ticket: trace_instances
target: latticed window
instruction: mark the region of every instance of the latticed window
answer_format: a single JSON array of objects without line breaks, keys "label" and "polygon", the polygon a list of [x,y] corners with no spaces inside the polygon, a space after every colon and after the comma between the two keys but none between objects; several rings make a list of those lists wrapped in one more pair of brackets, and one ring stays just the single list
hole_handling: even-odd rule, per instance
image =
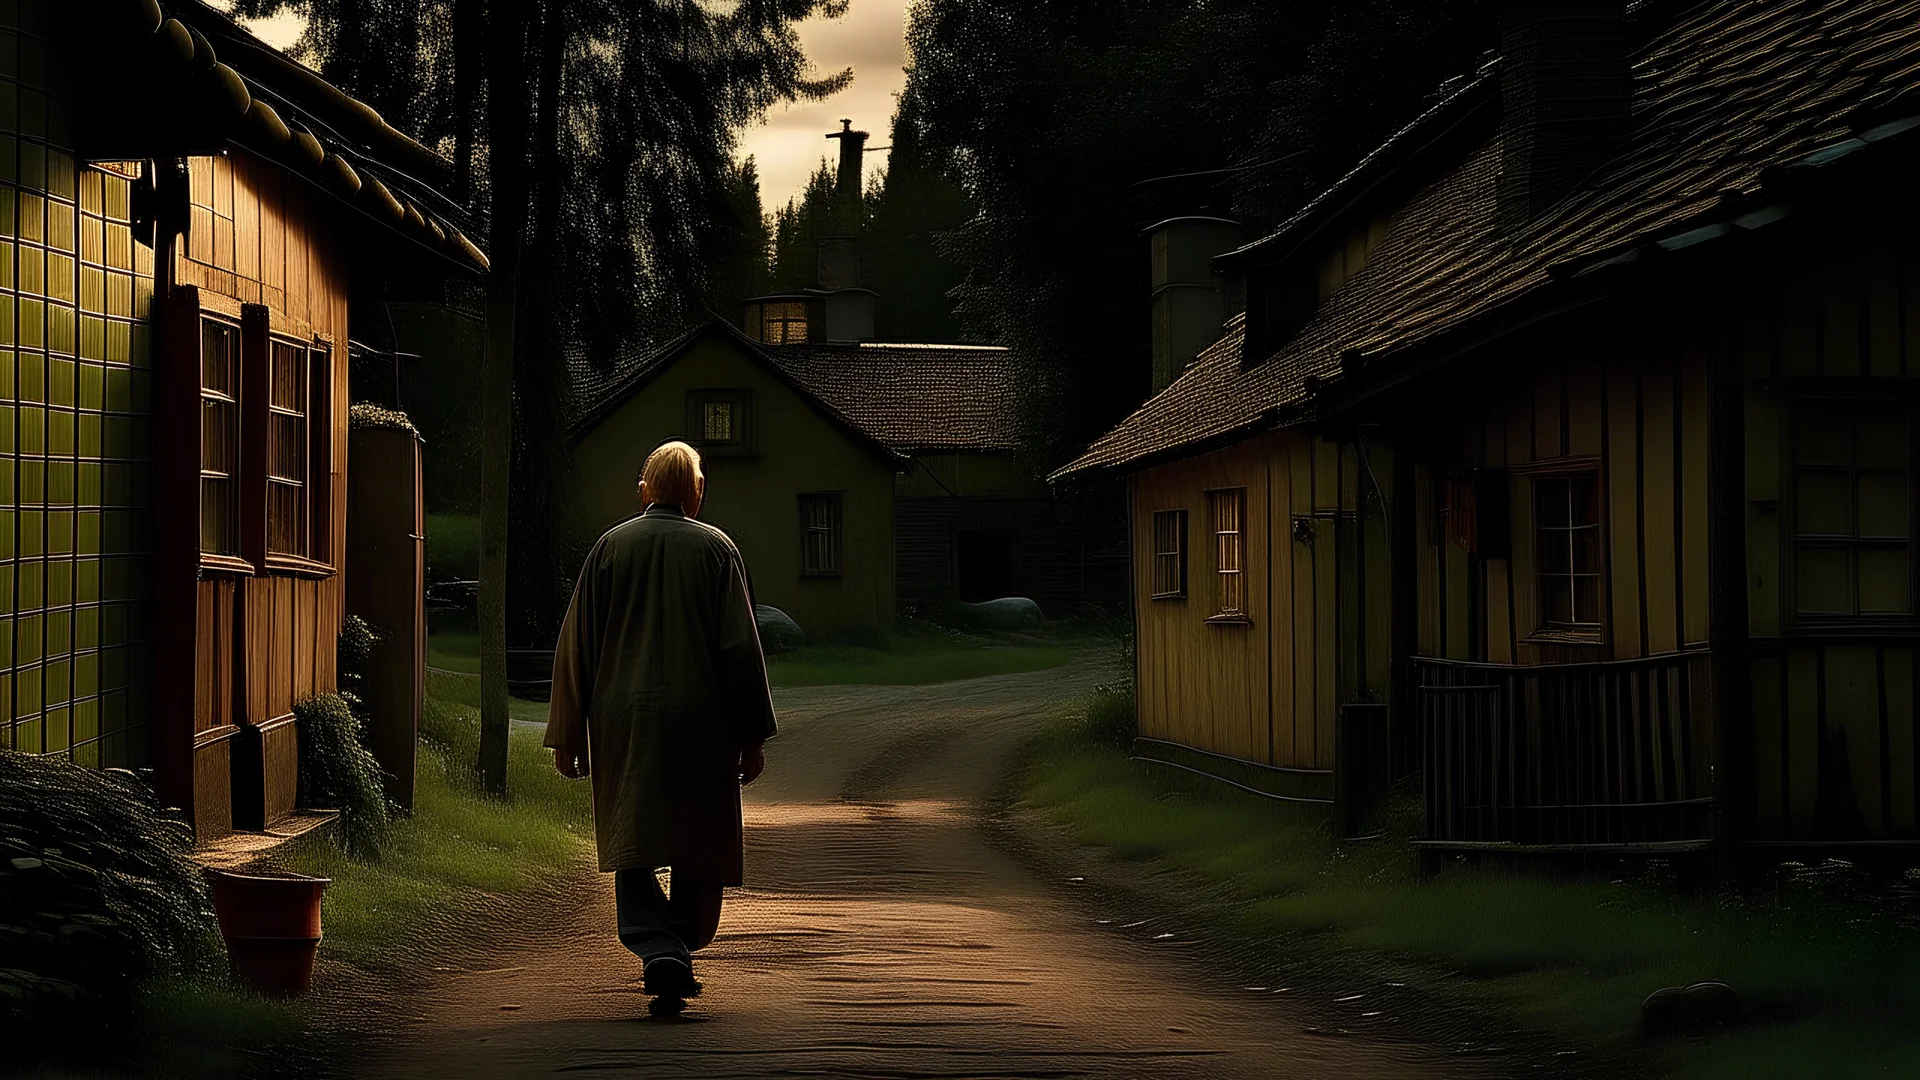
[{"label": "latticed window", "polygon": [[239,421],[239,382],[240,330],[231,324],[209,319],[201,321],[201,423],[200,498],[201,508],[200,547],[204,554],[235,555],[239,552],[238,521]]},{"label": "latticed window", "polygon": [[308,457],[309,383],[308,350],[276,339],[271,346],[270,389],[267,450],[267,549],[269,553],[306,557],[309,553],[309,490]]},{"label": "latticed window", "polygon": [[763,310],[763,341],[774,345],[803,344],[810,341],[806,302],[767,303]]},{"label": "latticed window", "polygon": [[730,401],[707,401],[702,404],[702,440],[709,442],[730,442],[735,440],[735,404]]},{"label": "latticed window", "polygon": [[1910,413],[1904,408],[1855,401],[1803,402],[1795,411],[1793,446],[1793,562],[1795,611],[1806,616],[1905,616],[1913,613],[1911,570],[1911,460]]},{"label": "latticed window", "polygon": [[1537,478],[1532,483],[1541,622],[1546,629],[1596,629],[1601,625],[1602,579],[1600,488],[1597,473]]},{"label": "latticed window", "polygon": [[744,390],[696,390],[688,393],[686,402],[688,439],[707,453],[730,454],[744,454],[752,452],[751,392]]},{"label": "latticed window", "polygon": [[1186,592],[1186,542],[1187,510],[1166,510],[1153,513],[1154,564],[1153,599],[1183,598]]},{"label": "latticed window", "polygon": [[1245,521],[1246,491],[1242,488],[1208,492],[1212,530],[1215,540],[1216,561],[1214,610],[1216,617],[1238,618],[1246,615],[1245,557],[1246,549]]},{"label": "latticed window", "polygon": [[843,496],[838,492],[799,495],[799,504],[802,545],[802,574],[810,576],[836,576],[842,572]]}]

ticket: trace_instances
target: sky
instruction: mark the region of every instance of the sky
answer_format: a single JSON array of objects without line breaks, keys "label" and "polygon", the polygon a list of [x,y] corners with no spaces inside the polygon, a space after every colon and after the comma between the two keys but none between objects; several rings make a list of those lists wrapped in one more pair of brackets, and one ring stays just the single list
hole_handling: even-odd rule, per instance
[{"label": "sky", "polygon": [[[855,71],[852,85],[828,100],[776,107],[765,120],[742,131],[738,157],[754,156],[762,184],[763,203],[769,212],[799,193],[823,156],[837,156],[837,144],[825,140],[826,133],[839,130],[841,118],[851,119],[857,129],[871,132],[870,147],[885,147],[896,98],[904,86],[904,18],[908,0],[851,0],[847,14],[838,19],[811,19],[799,25],[798,32],[817,73],[831,73],[850,66]],[[280,49],[290,46],[303,27],[303,19],[291,14],[246,22],[250,31]],[[885,166],[887,155],[884,150],[867,154],[867,173]]]}]

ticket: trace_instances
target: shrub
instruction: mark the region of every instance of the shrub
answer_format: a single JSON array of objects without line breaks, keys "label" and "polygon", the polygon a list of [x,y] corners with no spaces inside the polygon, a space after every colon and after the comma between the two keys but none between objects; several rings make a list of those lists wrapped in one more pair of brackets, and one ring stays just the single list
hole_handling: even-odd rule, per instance
[{"label": "shrub", "polygon": [[301,806],[341,810],[343,817],[343,842],[351,853],[366,856],[377,855],[392,813],[384,788],[384,771],[364,742],[364,723],[356,708],[359,699],[347,693],[317,695],[294,706],[300,742],[298,796]]},{"label": "shrub", "polygon": [[1137,718],[1135,698],[1131,686],[1102,686],[1095,689],[1089,699],[1083,721],[1088,738],[1095,744],[1123,748],[1130,746],[1137,733]]},{"label": "shrub", "polygon": [[38,1051],[69,1056],[86,1048],[126,1047],[140,992],[157,979],[209,975],[218,957],[218,941],[206,885],[191,856],[195,838],[186,824],[162,808],[147,785],[128,771],[87,769],[64,759],[0,751],[0,1041],[15,1062]]}]

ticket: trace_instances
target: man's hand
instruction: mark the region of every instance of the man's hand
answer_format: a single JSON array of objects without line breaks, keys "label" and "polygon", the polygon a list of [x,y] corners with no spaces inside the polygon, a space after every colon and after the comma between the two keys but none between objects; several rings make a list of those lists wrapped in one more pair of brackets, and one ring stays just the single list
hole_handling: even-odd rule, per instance
[{"label": "man's hand", "polygon": [[557,771],[564,777],[571,779],[581,779],[588,776],[589,770],[585,755],[566,748],[554,748],[554,764]]},{"label": "man's hand", "polygon": [[765,762],[762,744],[755,743],[743,749],[740,755],[739,776],[742,785],[751,784],[764,772]]}]

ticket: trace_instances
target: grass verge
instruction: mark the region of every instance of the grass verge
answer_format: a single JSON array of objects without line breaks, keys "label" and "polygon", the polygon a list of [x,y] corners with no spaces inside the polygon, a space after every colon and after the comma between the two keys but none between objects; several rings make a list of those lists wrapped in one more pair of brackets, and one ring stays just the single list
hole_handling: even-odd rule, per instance
[{"label": "grass verge", "polygon": [[[1683,894],[1656,867],[1611,880],[1460,866],[1427,880],[1415,876],[1406,844],[1418,827],[1418,806],[1405,798],[1387,811],[1386,835],[1369,843],[1335,843],[1325,826],[1229,789],[1168,784],[1129,760],[1113,714],[1131,707],[1112,697],[1028,747],[1019,792],[1025,806],[1068,828],[1076,839],[1131,862],[1178,872],[1230,897],[1228,932],[1252,945],[1402,965],[1426,972],[1437,993],[1505,1023],[1648,1065],[1661,1075],[1694,1078],[1920,1075],[1920,879],[1875,886],[1843,864],[1782,868],[1762,891]],[[1707,980],[1728,981],[1763,1022],[1717,1036],[1644,1041],[1638,1034],[1640,1002],[1655,989]]]},{"label": "grass verge", "polygon": [[988,676],[1045,671],[1066,664],[1072,656],[1069,640],[1040,640],[1002,635],[978,635],[907,622],[900,630],[832,637],[769,657],[769,680],[774,687],[838,685],[926,685]]},{"label": "grass verge", "polygon": [[477,580],[480,543],[478,515],[469,514],[427,514],[426,519],[426,564],[435,574],[464,580]]},{"label": "grass verge", "polygon": [[[430,673],[417,770],[414,813],[392,825],[378,860],[358,860],[331,846],[318,847],[300,857],[292,869],[333,879],[325,895],[323,955],[369,971],[397,972],[408,963],[414,942],[457,925],[460,913],[474,902],[537,888],[574,868],[593,842],[590,795],[587,785],[562,779],[552,768],[538,731],[515,729],[510,743],[507,798],[497,800],[481,793],[471,769],[478,748],[477,680]],[[515,701],[516,715],[544,720],[545,706]]]}]

